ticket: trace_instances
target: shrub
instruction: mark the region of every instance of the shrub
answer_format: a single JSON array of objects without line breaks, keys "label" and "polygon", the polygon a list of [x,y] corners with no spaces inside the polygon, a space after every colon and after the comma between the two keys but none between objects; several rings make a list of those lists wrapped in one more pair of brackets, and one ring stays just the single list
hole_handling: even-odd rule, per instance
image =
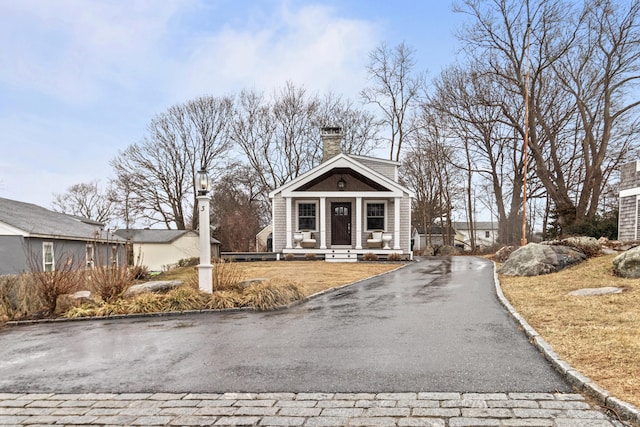
[{"label": "shrub", "polygon": [[305,259],[308,260],[316,260],[316,254],[314,253],[308,253],[306,254],[305,255]]},{"label": "shrub", "polygon": [[289,254],[286,254],[284,258],[286,261],[290,261],[295,259],[295,255],[291,253],[287,253]]},{"label": "shrub", "polygon": [[199,258],[197,257],[190,257],[192,258],[187,258],[181,259],[177,262],[179,267],[184,267],[195,266],[199,264]]},{"label": "shrub", "polygon": [[369,253],[365,253],[362,258],[365,261],[377,261],[378,259],[378,255],[372,252],[367,252]]},{"label": "shrub", "polygon": [[304,289],[300,284],[290,281],[269,281],[250,286],[243,291],[242,298],[242,305],[253,309],[268,310],[288,305],[293,302],[304,298]]},{"label": "shrub", "polygon": [[78,290],[78,285],[83,272],[75,269],[73,260],[70,256],[66,261],[58,262],[54,271],[42,271],[37,268],[40,268],[32,263],[30,277],[36,285],[36,289],[42,301],[47,314],[54,313],[58,297],[65,294],[73,293]]},{"label": "shrub", "polygon": [[389,254],[387,258],[388,261],[402,261],[403,259],[402,255],[397,253],[391,253],[393,254]]},{"label": "shrub", "polygon": [[150,277],[150,273],[148,269],[148,267],[141,265],[137,265],[129,267],[131,271],[132,279],[138,281],[146,280]]},{"label": "shrub", "polygon": [[95,293],[101,297],[104,302],[112,302],[121,298],[129,287],[134,283],[134,276],[137,270],[129,268],[125,266],[98,266],[87,272],[90,286]]}]

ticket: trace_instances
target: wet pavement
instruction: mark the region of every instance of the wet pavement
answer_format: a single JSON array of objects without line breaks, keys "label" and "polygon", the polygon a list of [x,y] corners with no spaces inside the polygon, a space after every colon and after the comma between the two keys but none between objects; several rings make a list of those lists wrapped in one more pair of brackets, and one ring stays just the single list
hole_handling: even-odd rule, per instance
[{"label": "wet pavement", "polygon": [[481,258],[456,257],[452,258],[431,258],[323,296],[287,310],[262,313],[254,312],[214,313],[168,317],[69,322],[6,328],[0,332],[0,391],[9,392],[283,392],[419,392],[567,392],[571,389],[530,344],[496,298],[493,279],[493,264]]},{"label": "wet pavement", "polygon": [[390,273],[324,295],[290,309],[266,313],[254,312],[212,313],[163,317],[53,323],[0,329],[0,425],[165,425],[444,426],[504,425],[515,426],[622,426],[588,403],[565,382],[532,345],[498,301],[494,289],[493,264],[479,257],[429,258]]}]

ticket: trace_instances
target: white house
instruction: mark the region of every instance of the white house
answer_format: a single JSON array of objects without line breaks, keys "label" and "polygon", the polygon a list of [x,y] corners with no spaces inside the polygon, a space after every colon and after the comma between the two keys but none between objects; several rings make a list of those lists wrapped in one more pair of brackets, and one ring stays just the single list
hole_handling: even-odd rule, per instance
[{"label": "white house", "polygon": [[[478,221],[473,223],[475,246],[480,249],[489,248],[497,243],[498,235],[498,224],[493,222]],[[456,232],[456,245],[462,245],[465,250],[471,250],[471,236],[470,227],[468,222],[453,222],[452,226]]]},{"label": "white house", "polygon": [[327,127],[322,129],[323,151],[323,163],[268,194],[272,204],[272,227],[273,251],[285,254],[314,254],[328,261],[355,261],[357,257],[369,252],[373,252],[383,257],[393,253],[411,257],[411,200],[413,193],[398,183],[398,162],[369,157],[343,154],[340,149],[341,128]]},{"label": "white house", "polygon": [[[195,231],[187,230],[143,229],[116,230],[117,235],[127,240],[131,245],[135,262],[147,267],[151,271],[163,271],[176,266],[181,259],[196,258],[200,256],[199,234]],[[219,256],[219,246],[220,242],[212,238],[212,254],[214,258]]]}]

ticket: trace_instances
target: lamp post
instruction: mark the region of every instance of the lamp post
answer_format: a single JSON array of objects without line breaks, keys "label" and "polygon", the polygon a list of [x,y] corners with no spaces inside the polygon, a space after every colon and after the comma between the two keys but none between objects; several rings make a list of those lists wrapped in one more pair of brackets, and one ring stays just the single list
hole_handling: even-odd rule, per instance
[{"label": "lamp post", "polygon": [[197,173],[197,180],[199,223],[200,259],[200,264],[198,265],[199,287],[200,290],[207,293],[212,293],[212,275],[211,254],[210,221],[210,197],[208,194],[210,187],[209,178],[204,168]]}]

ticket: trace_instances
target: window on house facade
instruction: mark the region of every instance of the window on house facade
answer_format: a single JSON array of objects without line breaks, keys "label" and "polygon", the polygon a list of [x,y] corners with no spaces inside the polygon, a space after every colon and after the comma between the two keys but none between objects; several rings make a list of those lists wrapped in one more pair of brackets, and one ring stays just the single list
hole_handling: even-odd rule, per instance
[{"label": "window on house facade", "polygon": [[368,203],[367,205],[366,212],[367,230],[385,230],[385,203]]},{"label": "window on house facade", "polygon": [[52,242],[43,242],[43,271],[48,272],[54,271],[55,267],[54,256],[54,248]]},{"label": "window on house facade", "polygon": [[316,230],[316,211],[317,211],[315,203],[298,203],[298,230]]},{"label": "window on house facade", "polygon": [[111,247],[111,265],[114,266],[118,266],[118,247],[114,245],[114,246]]},{"label": "window on house facade", "polygon": [[94,244],[87,244],[86,247],[86,267],[89,268],[93,268],[95,265],[95,249],[93,245]]},{"label": "window on house facade", "polygon": [[490,231],[485,231],[485,238],[490,238]]}]

